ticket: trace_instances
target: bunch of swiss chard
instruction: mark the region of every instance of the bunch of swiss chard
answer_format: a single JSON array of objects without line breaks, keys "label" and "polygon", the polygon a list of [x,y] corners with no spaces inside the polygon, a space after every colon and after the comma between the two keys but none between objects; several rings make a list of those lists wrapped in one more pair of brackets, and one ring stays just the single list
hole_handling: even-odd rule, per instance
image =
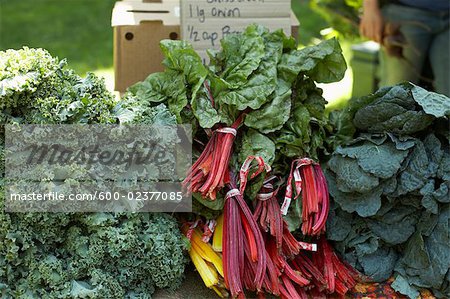
[{"label": "bunch of swiss chard", "polygon": [[328,238],[335,241],[338,249],[352,265],[377,281],[382,281],[394,275],[393,289],[416,299],[421,288],[430,288],[438,298],[448,298],[450,294],[450,232],[449,228],[450,214],[450,173],[449,132],[450,98],[428,91],[409,83],[399,85],[381,89],[374,94],[348,102],[348,107],[340,114],[336,114],[336,139],[344,143],[336,149],[328,163],[327,176],[331,195],[334,199],[334,206],[331,210],[328,225]]},{"label": "bunch of swiss chard", "polygon": [[[267,293],[286,298],[295,298],[324,297],[336,293],[343,296],[354,287],[360,276],[354,269],[341,261],[323,235],[318,238],[309,238],[313,243],[299,241],[289,230],[286,222],[283,218],[277,196],[280,186],[280,179],[270,174],[270,168],[265,165],[261,157],[249,157],[243,165],[238,175],[231,173],[226,195],[224,213],[216,219],[205,221],[201,218],[188,224],[190,229],[185,231],[186,236],[190,238],[193,245],[204,247],[202,255],[204,261],[203,265],[195,255],[195,247],[192,260],[207,286],[215,290],[219,296],[224,296],[223,286],[228,289],[232,297],[243,298],[248,290],[263,296]],[[251,184],[260,174],[265,178],[263,186],[252,204],[248,204],[243,195],[246,186]],[[203,235],[201,239],[195,236],[198,227],[203,227]],[[253,173],[248,166],[255,159],[258,163]],[[212,244],[208,243],[212,234]]]},{"label": "bunch of swiss chard", "polygon": [[[143,119],[148,108],[164,104],[176,118],[178,123],[191,124],[194,132],[194,154],[197,158],[196,163],[185,184],[203,206],[217,210],[223,209],[225,192],[220,190],[226,185],[229,167],[236,171],[248,156],[261,156],[268,165],[272,166],[274,174],[284,176],[289,173],[289,166],[293,159],[308,157],[317,161],[320,154],[327,153],[328,145],[327,140],[332,128],[325,114],[325,100],[315,82],[329,83],[340,80],[344,75],[346,65],[338,42],[334,39],[327,40],[317,45],[298,50],[294,39],[286,37],[281,30],[270,32],[262,26],[251,25],[243,33],[227,35],[221,42],[222,50],[209,52],[210,63],[206,66],[190,44],[182,41],[161,40],[161,49],[165,56],[163,63],[166,68],[164,72],[151,74],[148,78],[129,88],[117,110],[120,119],[125,122]],[[256,187],[249,188],[254,195],[262,185],[262,179]]]},{"label": "bunch of swiss chard", "polygon": [[[305,298],[309,295],[328,294],[337,292],[343,295],[355,285],[356,273],[340,261],[323,238],[329,207],[328,188],[318,160],[320,154],[326,154],[329,147],[327,138],[332,129],[325,113],[325,100],[315,82],[327,83],[341,80],[347,67],[336,39],[325,41],[317,45],[298,50],[294,40],[285,36],[281,30],[270,32],[265,27],[250,25],[243,33],[227,35],[221,42],[221,50],[208,52],[210,62],[207,66],[189,44],[182,41],[161,41],[161,48],[165,56],[163,63],[166,68],[164,72],[152,74],[145,80],[129,88],[119,109],[122,119],[131,121],[142,118],[149,107],[164,104],[180,123],[193,125],[195,160],[183,183],[185,190],[194,196],[194,212],[207,218],[206,223],[222,214],[213,239],[221,244],[202,245],[191,252],[195,256],[200,247],[216,249],[222,253],[223,267],[223,281],[233,297],[242,297],[247,289],[262,294],[266,292],[288,298]],[[217,271],[217,257],[208,249],[209,254],[202,254],[203,262],[196,257],[194,262],[207,285],[217,291],[222,285],[221,271]],[[292,200],[299,209],[292,209],[289,219],[296,218],[297,226],[289,225],[282,215],[288,212]],[[301,242],[290,231],[301,227],[306,240],[316,244]],[[209,240],[210,228],[206,225],[204,241]],[[199,223],[198,219],[190,224],[192,230]],[[193,235],[186,230],[186,236]],[[310,250],[318,250],[313,255]]]}]

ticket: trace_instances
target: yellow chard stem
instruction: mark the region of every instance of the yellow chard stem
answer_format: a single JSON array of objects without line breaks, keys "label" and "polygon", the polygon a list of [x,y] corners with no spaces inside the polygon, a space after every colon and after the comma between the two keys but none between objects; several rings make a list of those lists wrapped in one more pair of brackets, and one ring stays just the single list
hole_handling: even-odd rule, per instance
[{"label": "yellow chard stem", "polygon": [[194,229],[191,239],[191,245],[194,250],[205,260],[212,263],[215,267],[221,276],[223,277],[223,265],[221,256],[213,250],[212,249],[210,244],[208,243],[203,242],[200,231],[198,229]]},{"label": "yellow chard stem", "polygon": [[195,250],[193,247],[189,252],[191,259],[193,263],[200,275],[203,281],[207,287],[211,288],[215,285],[219,283],[219,278],[217,272],[214,268],[209,266],[203,259]]},{"label": "yellow chard stem", "polygon": [[216,227],[214,231],[212,243],[212,249],[217,252],[222,252],[222,248],[223,230],[223,214],[222,214],[216,219],[217,223]]},{"label": "yellow chard stem", "polygon": [[212,288],[216,293],[216,294],[222,298],[225,298],[229,296],[229,295],[225,288],[221,288],[217,286],[213,286]]}]

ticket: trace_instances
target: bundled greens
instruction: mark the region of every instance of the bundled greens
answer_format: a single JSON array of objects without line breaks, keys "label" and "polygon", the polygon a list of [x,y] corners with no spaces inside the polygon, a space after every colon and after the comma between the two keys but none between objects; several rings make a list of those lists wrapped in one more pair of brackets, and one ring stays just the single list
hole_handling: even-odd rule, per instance
[{"label": "bundled greens", "polygon": [[[5,298],[149,298],[156,288],[176,288],[181,282],[187,260],[184,254],[186,244],[173,217],[165,214],[149,213],[8,213],[4,212],[5,199],[3,190],[4,162],[2,158],[0,205],[0,297]],[[110,123],[125,122],[131,112],[122,108],[112,94],[107,91],[103,81],[91,73],[82,79],[71,70],[64,67],[66,63],[50,56],[46,50],[25,48],[20,50],[8,50],[0,53],[0,118],[2,123],[39,124]],[[175,123],[175,118],[163,104],[146,110],[139,115],[142,123]],[[5,141],[2,127],[1,140]],[[3,145],[0,152],[3,158],[4,152]]]},{"label": "bundled greens", "polygon": [[[227,35],[221,42],[221,50],[208,52],[210,63],[206,66],[190,44],[182,41],[163,40],[161,44],[166,69],[130,87],[122,99],[117,101],[106,89],[103,82],[91,73],[82,78],[44,50],[27,48],[0,52],[0,118],[3,123],[29,124],[120,123],[158,124],[163,125],[192,124],[195,162],[182,185],[193,194],[195,215],[186,215],[182,231],[191,241],[190,256],[206,284],[220,295],[242,296],[245,290],[284,296],[288,298],[345,294],[357,283],[358,273],[336,255],[324,236],[324,232],[349,263],[376,281],[382,281],[395,274],[394,289],[414,299],[421,288],[430,288],[437,297],[450,297],[449,223],[450,219],[450,172],[449,133],[450,99],[408,83],[382,89],[371,95],[351,101],[344,111],[325,114],[325,100],[316,84],[333,82],[343,78],[346,66],[338,41],[332,39],[298,50],[293,39],[285,36],[281,30],[270,32],[264,27],[252,24],[241,33]],[[156,288],[176,288],[182,280],[186,258],[184,254],[187,245],[172,215],[151,213],[38,213],[4,213],[4,195],[0,192],[0,295],[5,298],[28,297],[51,298],[149,298]],[[317,161],[324,157],[328,159],[330,150],[334,149],[325,171],[328,184]],[[1,164],[0,188],[4,188],[4,163]],[[345,1],[354,11],[361,1]],[[329,204],[328,189],[335,202]],[[2,144],[0,154],[3,159],[4,148]],[[301,233],[290,233],[301,227]]]},{"label": "bundled greens", "polygon": [[[220,123],[231,125],[242,111],[246,111],[245,126],[254,129],[250,135],[261,133],[267,136],[281,148],[292,146],[298,149],[294,156],[317,153],[317,148],[323,145],[323,140],[310,140],[311,135],[316,135],[310,131],[316,129],[319,136],[324,137],[321,130],[325,130],[326,124],[324,109],[326,102],[321,96],[321,90],[316,87],[314,82],[331,82],[339,80],[343,77],[346,67],[338,42],[334,38],[318,45],[299,50],[295,49],[295,40],[288,38],[280,31],[270,32],[263,27],[253,25],[248,27],[244,33],[226,36],[222,41],[222,52],[209,52],[211,63],[207,66],[203,65],[201,59],[189,44],[178,41],[162,40],[161,47],[166,56],[163,64],[167,67],[164,72],[151,74],[147,79],[129,88],[122,106],[137,111],[163,103],[167,105],[170,111],[177,116],[178,122],[191,123],[202,128],[211,128]],[[139,112],[135,112],[133,117],[139,117]],[[278,130],[278,134],[269,134]],[[278,137],[281,130],[282,137]]]},{"label": "bundled greens", "polygon": [[337,247],[349,262],[377,281],[383,281],[395,273],[394,289],[415,299],[420,288],[430,288],[438,298],[448,298],[450,294],[450,255],[449,205],[450,171],[449,134],[450,98],[428,91],[409,83],[399,85],[381,89],[374,94],[351,101],[346,109],[339,115],[335,115],[337,129],[335,138],[347,141],[335,150],[328,164],[327,177],[331,194],[335,202],[330,215],[328,226],[328,238],[335,241]]},{"label": "bundled greens", "polygon": [[[164,72],[152,74],[144,81],[130,87],[119,108],[130,122],[142,118],[148,109],[164,103],[179,123],[191,123],[194,129],[195,160],[182,186],[195,197],[194,212],[208,218],[192,217],[190,222],[186,222],[184,232],[194,245],[190,250],[191,257],[206,285],[222,295],[224,285],[233,297],[242,297],[246,290],[292,298],[338,293],[343,295],[356,284],[357,274],[339,260],[323,237],[329,205],[326,183],[318,161],[319,155],[326,155],[330,144],[326,139],[333,129],[325,113],[325,100],[315,82],[327,83],[342,80],[346,67],[339,44],[334,38],[317,45],[298,50],[294,40],[285,36],[281,30],[270,32],[265,28],[257,25],[250,25],[241,33],[227,35],[221,42],[221,50],[208,52],[210,63],[206,66],[190,45],[182,41],[161,41],[161,48],[165,56],[163,63],[166,68]],[[290,225],[294,231],[302,222],[303,235],[313,237],[307,241],[320,242],[317,255],[303,252],[316,250],[317,245],[299,241],[290,233],[288,224],[282,217],[282,212],[287,212],[290,200],[303,203],[303,212],[295,208],[289,219],[296,219],[297,225]],[[215,243],[197,247],[199,227],[203,230],[202,242],[208,243],[214,228],[214,219],[223,209],[222,222],[214,233]],[[218,258],[209,248],[222,250],[223,273],[217,265]],[[281,208],[282,193],[285,200]],[[220,238],[221,246],[215,246]],[[204,255],[199,247],[205,247]]]},{"label": "bundled greens", "polygon": [[[257,25],[250,25],[243,33],[227,35],[221,42],[222,47],[221,51],[209,51],[210,65],[203,65],[202,60],[188,43],[181,41],[162,40],[161,48],[165,56],[163,63],[166,67],[165,72],[151,74],[147,79],[130,87],[117,109],[123,116],[124,120],[133,121],[142,119],[148,109],[161,104],[166,105],[171,113],[176,116],[178,123],[192,123],[195,142],[194,149],[201,149],[208,140],[208,130],[232,125],[240,116],[244,116],[243,123],[237,125],[237,135],[232,147],[239,149],[231,155],[230,162],[236,169],[250,155],[260,156],[279,173],[286,174],[292,158],[308,156],[317,160],[320,154],[327,153],[327,137],[332,130],[325,113],[325,103],[321,89],[316,87],[315,82],[329,83],[343,78],[346,66],[339,44],[335,39],[325,41],[317,45],[297,50],[295,41],[285,36],[281,30],[270,32],[265,28]],[[208,215],[212,213],[201,209],[221,210],[223,206],[223,194],[219,193],[214,203],[199,199],[200,205],[194,204],[195,211]],[[253,194],[261,187],[262,182],[254,189]],[[214,189],[203,194],[215,194]]]}]

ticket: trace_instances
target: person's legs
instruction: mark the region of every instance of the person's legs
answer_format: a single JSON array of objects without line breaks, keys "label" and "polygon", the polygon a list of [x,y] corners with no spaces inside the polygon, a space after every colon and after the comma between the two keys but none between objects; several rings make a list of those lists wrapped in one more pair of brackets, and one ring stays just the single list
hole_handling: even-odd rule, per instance
[{"label": "person's legs", "polygon": [[439,93],[444,94],[450,97],[450,80],[449,76],[450,68],[450,62],[449,57],[450,53],[449,38],[450,33],[448,26],[447,29],[435,36],[430,46],[429,55],[434,77],[434,83],[435,91]]},{"label": "person's legs", "polygon": [[380,57],[381,76],[380,81],[380,86],[388,86],[407,81],[418,83],[430,44],[432,36],[432,27],[435,20],[428,20],[427,15],[420,10],[408,7],[397,5],[389,5],[383,9],[383,14],[385,21],[400,25],[400,31],[407,40],[402,52],[403,58],[389,56],[383,46],[380,50]]}]

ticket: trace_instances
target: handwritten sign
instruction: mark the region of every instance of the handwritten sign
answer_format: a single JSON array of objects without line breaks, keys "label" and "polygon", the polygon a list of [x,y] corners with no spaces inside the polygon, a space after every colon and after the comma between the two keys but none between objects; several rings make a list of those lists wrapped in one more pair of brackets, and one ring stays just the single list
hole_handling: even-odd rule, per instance
[{"label": "handwritten sign", "polygon": [[286,34],[290,35],[291,31],[290,6],[291,0],[181,0],[181,34],[183,39],[189,41],[200,53],[210,48],[219,48],[220,44],[220,40],[228,34],[243,31],[249,24],[256,23],[267,27],[272,30],[283,29]]}]

